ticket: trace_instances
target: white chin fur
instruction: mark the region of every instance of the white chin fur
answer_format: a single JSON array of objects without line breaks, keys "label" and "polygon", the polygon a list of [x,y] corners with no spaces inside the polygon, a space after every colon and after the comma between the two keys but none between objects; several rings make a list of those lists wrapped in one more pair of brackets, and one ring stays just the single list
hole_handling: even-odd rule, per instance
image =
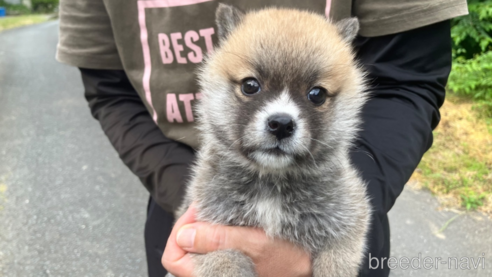
[{"label": "white chin fur", "polygon": [[286,155],[278,155],[262,152],[264,151],[259,150],[254,152],[249,155],[256,163],[262,167],[266,168],[277,169],[282,169],[287,167],[291,165],[294,161],[293,157]]}]

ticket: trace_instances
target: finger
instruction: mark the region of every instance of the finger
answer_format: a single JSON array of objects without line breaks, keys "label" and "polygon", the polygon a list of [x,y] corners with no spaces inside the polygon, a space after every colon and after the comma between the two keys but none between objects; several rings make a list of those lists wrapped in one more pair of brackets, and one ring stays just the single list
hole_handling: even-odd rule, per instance
[{"label": "finger", "polygon": [[[188,209],[177,221],[174,226],[170,236],[169,237],[166,247],[170,247],[170,251],[166,251],[168,255],[165,258],[170,261],[175,261],[179,259],[187,253],[177,245],[176,241],[176,237],[178,232],[182,226],[190,223],[195,222],[195,214],[196,210],[194,205],[192,203]],[[164,255],[163,258],[164,260]]]},{"label": "finger", "polygon": [[180,247],[188,252],[197,253],[207,253],[218,250],[225,249],[237,249],[254,259],[261,254],[263,249],[270,243],[268,238],[262,229],[247,227],[238,227],[218,225],[214,225],[200,222],[186,225],[179,230],[177,237],[177,242]]},{"label": "finger", "polygon": [[193,262],[192,257],[190,253],[186,253],[182,258],[174,262],[165,268],[171,273],[175,276],[180,277],[194,277],[194,266]]},{"label": "finger", "polygon": [[177,221],[168,239],[165,250],[161,261],[164,267],[170,270],[179,268],[181,264],[187,263],[190,257],[187,255],[187,251],[184,251],[176,242],[176,236],[181,227],[184,225],[195,222],[195,218],[196,210],[193,203],[188,209]]}]

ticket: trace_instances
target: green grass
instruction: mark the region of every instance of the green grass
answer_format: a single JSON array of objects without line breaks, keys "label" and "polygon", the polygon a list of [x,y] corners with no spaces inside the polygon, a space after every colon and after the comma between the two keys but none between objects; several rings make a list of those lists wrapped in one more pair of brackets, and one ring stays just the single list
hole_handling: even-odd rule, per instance
[{"label": "green grass", "polygon": [[4,17],[0,18],[0,32],[8,29],[34,24],[41,23],[46,21],[49,20],[49,15],[41,15],[37,14],[35,15],[28,15],[12,16]]},{"label": "green grass", "polygon": [[474,107],[476,103],[451,96],[451,101],[446,101],[441,110],[442,120],[439,126],[434,132],[434,145],[424,156],[412,178],[418,181],[422,187],[426,188],[439,197],[445,206],[460,207],[470,210],[480,210],[492,214],[492,142],[491,121],[480,116]]}]

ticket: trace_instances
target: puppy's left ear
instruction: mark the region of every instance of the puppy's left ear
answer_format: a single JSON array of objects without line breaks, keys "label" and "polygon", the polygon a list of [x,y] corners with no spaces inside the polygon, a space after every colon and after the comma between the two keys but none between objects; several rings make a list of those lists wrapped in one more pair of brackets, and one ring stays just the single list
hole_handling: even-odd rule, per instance
[{"label": "puppy's left ear", "polygon": [[244,13],[238,9],[232,6],[220,3],[216,11],[216,22],[218,29],[218,36],[220,41],[223,41],[240,23],[244,17]]},{"label": "puppy's left ear", "polygon": [[348,18],[341,20],[335,24],[337,28],[339,33],[346,42],[352,42],[357,35],[358,32],[360,27],[359,26],[359,22],[357,18],[355,17],[351,17],[353,18]]}]

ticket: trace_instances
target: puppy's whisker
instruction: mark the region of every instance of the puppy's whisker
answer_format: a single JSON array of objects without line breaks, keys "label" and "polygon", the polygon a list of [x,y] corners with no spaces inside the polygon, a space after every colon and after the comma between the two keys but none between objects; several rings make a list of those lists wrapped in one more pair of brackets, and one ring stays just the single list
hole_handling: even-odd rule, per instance
[{"label": "puppy's whisker", "polygon": [[304,148],[305,148],[307,152],[308,152],[312,159],[314,164],[315,164],[316,168],[319,168],[314,157],[309,149],[305,146],[301,144],[300,145]]},{"label": "puppy's whisker", "polygon": [[312,140],[318,142],[318,143],[323,145],[329,148],[330,149],[334,149],[334,147],[322,142],[323,141],[320,141],[316,139],[310,138]]},{"label": "puppy's whisker", "polygon": [[247,135],[245,135],[241,137],[236,140],[229,146],[228,150],[230,150],[233,145],[240,140],[246,136]]},{"label": "puppy's whisker", "polygon": [[374,157],[367,151],[359,149],[355,149],[352,151],[356,152],[360,152],[363,153],[368,156],[371,160],[375,161]]}]

